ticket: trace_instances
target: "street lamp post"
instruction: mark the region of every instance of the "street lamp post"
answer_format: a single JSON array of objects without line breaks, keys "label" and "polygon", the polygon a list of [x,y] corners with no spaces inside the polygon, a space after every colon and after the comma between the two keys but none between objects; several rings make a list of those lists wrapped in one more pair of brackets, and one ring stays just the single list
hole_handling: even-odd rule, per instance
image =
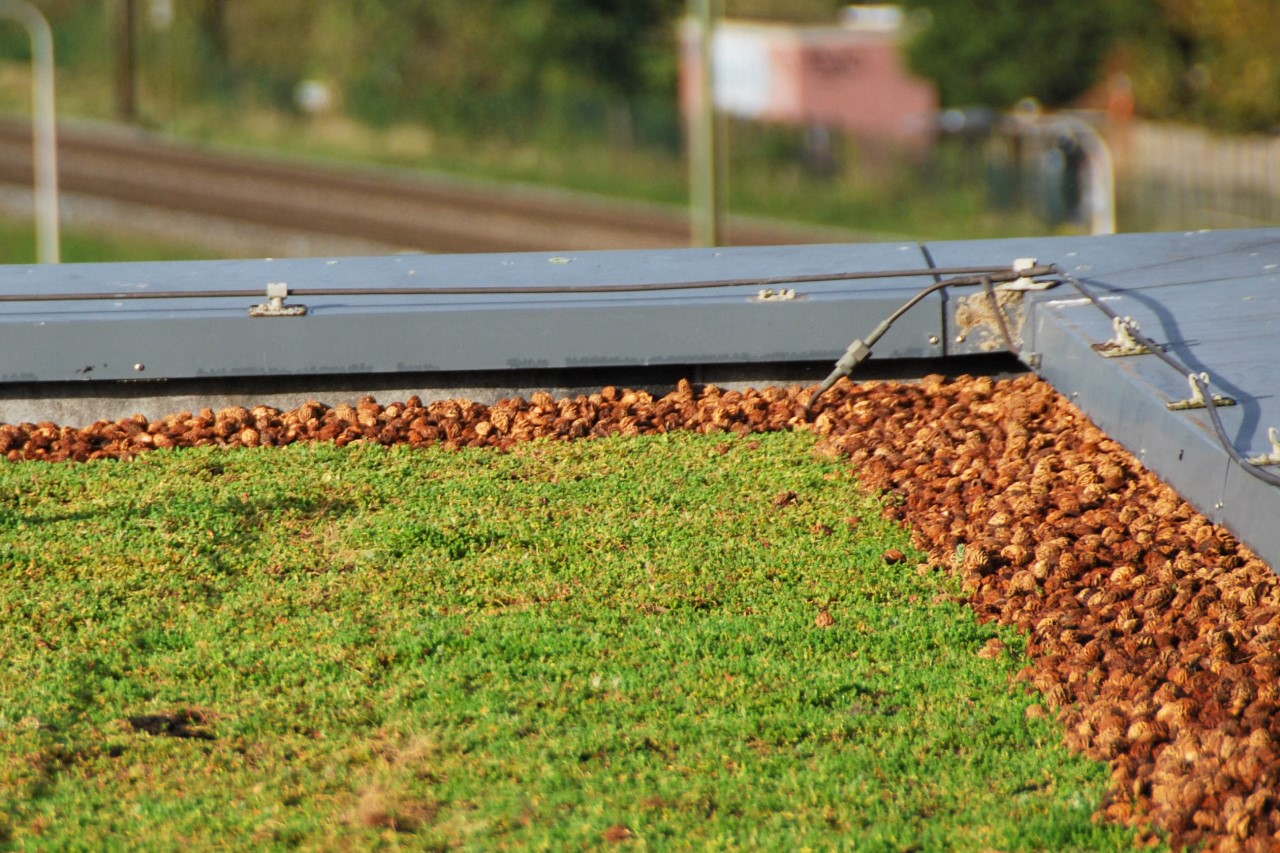
[{"label": "street lamp post", "polygon": [[1048,124],[1051,129],[1072,134],[1085,153],[1089,180],[1087,191],[1091,233],[1095,235],[1116,233],[1114,161],[1107,143],[1095,128],[1077,117],[1068,115],[1050,117]]},{"label": "street lamp post", "polygon": [[59,263],[59,226],[56,145],[54,70],[52,33],[45,17],[27,0],[0,0],[0,16],[17,21],[26,28],[31,42],[33,70],[32,112],[33,126],[34,198],[37,240],[37,259],[39,263]]}]

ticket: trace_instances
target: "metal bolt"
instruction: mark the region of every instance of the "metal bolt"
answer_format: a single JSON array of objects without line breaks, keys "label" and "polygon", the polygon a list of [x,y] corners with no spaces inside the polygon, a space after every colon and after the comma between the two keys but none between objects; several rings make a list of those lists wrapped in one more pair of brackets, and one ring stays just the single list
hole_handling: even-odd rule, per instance
[{"label": "metal bolt", "polygon": [[964,335],[958,335],[955,340],[956,344],[961,344],[965,342],[966,338]]},{"label": "metal bolt", "polygon": [[940,338],[936,335],[930,335],[928,339],[929,344],[935,346],[940,343]]},{"label": "metal bolt", "polygon": [[145,365],[142,363],[135,363],[133,369],[138,372],[141,372],[145,370]]}]

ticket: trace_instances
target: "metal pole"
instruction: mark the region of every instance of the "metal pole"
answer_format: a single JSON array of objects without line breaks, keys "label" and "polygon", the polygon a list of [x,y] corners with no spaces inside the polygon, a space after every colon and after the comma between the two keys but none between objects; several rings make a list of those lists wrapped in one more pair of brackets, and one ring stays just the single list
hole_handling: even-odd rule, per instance
[{"label": "metal pole", "polygon": [[16,20],[26,28],[31,42],[33,70],[33,137],[34,191],[37,243],[37,258],[39,263],[59,263],[59,226],[56,145],[54,68],[52,34],[46,18],[27,0],[0,0],[0,16]]},{"label": "metal pole", "polygon": [[136,9],[134,0],[116,0],[116,110],[118,120],[127,123],[135,121],[137,116],[136,47]]},{"label": "metal pole", "polygon": [[1075,116],[1064,115],[1052,118],[1049,123],[1051,127],[1068,131],[1073,134],[1085,152],[1089,177],[1088,192],[1091,233],[1095,235],[1116,233],[1115,198],[1115,183],[1113,161],[1109,147],[1106,142],[1094,127]]},{"label": "metal pole", "polygon": [[698,74],[699,84],[697,109],[690,118],[689,143],[691,219],[692,244],[696,246],[718,246],[721,241],[721,210],[717,123],[715,103],[713,43],[716,17],[715,0],[690,0],[693,10],[691,17],[696,21],[699,43]]}]

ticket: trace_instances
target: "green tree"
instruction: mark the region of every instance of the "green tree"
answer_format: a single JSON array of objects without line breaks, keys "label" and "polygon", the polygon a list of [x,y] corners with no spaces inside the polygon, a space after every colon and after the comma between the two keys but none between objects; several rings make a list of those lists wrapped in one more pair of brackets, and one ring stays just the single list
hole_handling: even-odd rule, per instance
[{"label": "green tree", "polygon": [[482,132],[527,136],[534,127],[629,109],[630,102],[660,91],[674,117],[674,19],[683,5],[681,0],[442,0],[428,4],[403,0],[362,4],[364,23],[382,35],[347,81],[348,103],[357,114],[374,122],[414,119]]},{"label": "green tree", "polygon": [[651,60],[655,48],[666,55],[674,51],[671,34],[675,19],[683,7],[683,0],[551,0],[549,22],[551,26],[541,34],[540,45],[568,69],[616,96],[634,96],[655,85],[666,86],[671,80],[654,78],[662,74]]},{"label": "green tree", "polygon": [[937,82],[944,105],[1006,107],[1031,96],[1047,106],[1065,106],[1096,83],[1103,61],[1150,7],[1149,0],[908,0],[913,22],[926,21],[908,44],[908,58],[915,71]]},{"label": "green tree", "polygon": [[[1136,89],[1140,107],[1163,117],[1188,118],[1223,129],[1274,131],[1280,124],[1280,30],[1276,26],[1276,0],[1159,0],[1165,26],[1164,36],[1139,44],[1139,61],[1134,62]],[[1164,72],[1155,76],[1140,69],[1156,67]]]}]

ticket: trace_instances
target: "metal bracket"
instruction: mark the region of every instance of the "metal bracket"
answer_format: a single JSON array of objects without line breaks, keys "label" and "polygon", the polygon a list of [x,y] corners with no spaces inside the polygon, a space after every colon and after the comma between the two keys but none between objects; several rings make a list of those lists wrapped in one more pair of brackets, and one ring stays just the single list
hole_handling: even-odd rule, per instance
[{"label": "metal bracket", "polygon": [[767,288],[759,291],[751,301],[762,302],[794,301],[803,297],[799,296],[794,288],[785,288],[777,289]]},{"label": "metal bracket", "polygon": [[1132,356],[1152,353],[1148,346],[1141,343],[1134,337],[1133,332],[1139,330],[1137,322],[1130,316],[1113,318],[1113,328],[1117,337],[1109,341],[1102,343],[1094,344],[1092,348],[1103,357],[1108,358]]},{"label": "metal bracket", "polygon": [[309,311],[305,305],[285,305],[285,300],[288,295],[288,287],[286,282],[269,282],[266,289],[267,303],[251,305],[249,309],[249,317],[285,317],[304,316]]},{"label": "metal bracket", "polygon": [[1271,465],[1280,465],[1280,429],[1271,426],[1268,431],[1268,437],[1272,447],[1272,453],[1248,458],[1250,464],[1262,466]]},{"label": "metal bracket", "polygon": [[[999,291],[1025,292],[1030,291],[1043,291],[1056,286],[1061,282],[1053,279],[1037,281],[1023,274],[1015,280],[998,285],[995,289]],[[1021,273],[1035,268],[1039,265],[1036,258],[1020,258],[1013,261],[1012,270]]]},{"label": "metal bracket", "polygon": [[[1207,408],[1207,403],[1199,383],[1209,384],[1209,377],[1206,372],[1188,374],[1188,379],[1191,395],[1189,399],[1167,403],[1167,408],[1172,411],[1177,411]],[[1215,407],[1235,406],[1237,402],[1232,398],[1221,395],[1213,394],[1212,402]]]}]

